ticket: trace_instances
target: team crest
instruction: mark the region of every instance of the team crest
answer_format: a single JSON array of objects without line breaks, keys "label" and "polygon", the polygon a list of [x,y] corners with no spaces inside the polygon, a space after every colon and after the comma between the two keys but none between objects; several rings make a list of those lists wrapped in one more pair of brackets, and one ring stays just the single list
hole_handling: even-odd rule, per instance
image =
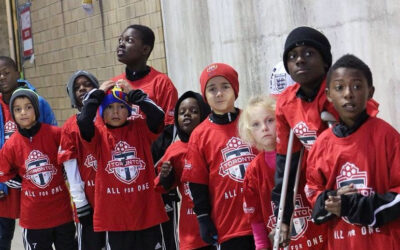
[{"label": "team crest", "polygon": [[34,150],[30,152],[27,160],[25,162],[26,172],[24,176],[25,178],[30,180],[33,184],[40,188],[45,188],[49,185],[52,180],[54,175],[57,173],[57,169],[50,163],[48,156],[37,150]]},{"label": "team crest", "polygon": [[97,161],[95,157],[91,154],[88,154],[86,158],[84,164],[87,168],[93,168],[96,172],[97,170]]},{"label": "team crest", "polygon": [[7,121],[4,126],[4,139],[5,141],[9,139],[12,134],[17,130],[17,125],[12,121]]},{"label": "team crest", "polygon": [[307,125],[303,122],[300,122],[294,126],[293,131],[294,133],[307,150],[309,150],[314,143],[317,138],[317,136],[316,131],[312,130],[309,129]]},{"label": "team crest", "polygon": [[137,153],[135,147],[131,147],[129,144],[124,141],[121,141],[116,144],[115,149],[112,153],[112,159],[108,162],[105,170],[110,174],[114,174],[117,179],[126,184],[130,184],[134,182],[138,177],[140,173],[140,170],[145,170],[145,162],[140,159],[136,157]]},{"label": "team crest", "polygon": [[[291,231],[291,240],[297,240],[301,237],[303,236],[307,229],[309,224],[312,220],[312,209],[309,207],[304,205],[303,199],[302,198],[300,194],[297,194],[296,197],[295,203],[295,207],[293,212],[292,219],[293,219]],[[269,218],[268,224],[267,225],[271,230],[275,228],[276,224],[276,217],[272,214]],[[272,212],[273,211],[274,211],[275,206],[273,202],[271,201]]]},{"label": "team crest", "polygon": [[138,105],[132,104],[131,107],[131,114],[128,118],[128,120],[133,120],[139,118],[144,119],[142,115],[140,113],[140,107]]},{"label": "team crest", "polygon": [[243,182],[245,174],[246,169],[248,165],[255,157],[250,147],[240,139],[236,137],[232,137],[227,143],[225,148],[221,150],[223,158],[223,162],[220,165],[220,169],[219,173],[222,177],[229,176],[233,181]]}]

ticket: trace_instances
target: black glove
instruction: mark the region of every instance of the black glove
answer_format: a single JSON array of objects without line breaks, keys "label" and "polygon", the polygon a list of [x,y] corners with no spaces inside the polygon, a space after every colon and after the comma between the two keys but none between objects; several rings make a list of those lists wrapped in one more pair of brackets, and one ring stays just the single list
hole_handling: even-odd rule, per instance
[{"label": "black glove", "polygon": [[88,204],[84,206],[76,209],[77,210],[77,214],[79,219],[79,222],[84,226],[89,226],[93,224],[93,211],[90,205],[91,204]]},{"label": "black glove", "polygon": [[142,91],[143,90],[137,89],[135,90],[131,90],[128,94],[128,99],[130,103],[138,105],[141,102],[147,97],[147,94]]},{"label": "black glove", "polygon": [[213,245],[217,243],[218,235],[217,236],[217,231],[209,215],[208,214],[204,214],[197,217],[198,222],[199,222],[200,231],[200,235],[203,241],[209,244]]}]

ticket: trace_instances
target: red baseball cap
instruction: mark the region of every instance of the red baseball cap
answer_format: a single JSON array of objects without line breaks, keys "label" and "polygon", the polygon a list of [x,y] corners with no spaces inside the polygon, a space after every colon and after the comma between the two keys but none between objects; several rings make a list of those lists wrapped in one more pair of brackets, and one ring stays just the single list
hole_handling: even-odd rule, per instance
[{"label": "red baseball cap", "polygon": [[209,80],[214,77],[219,76],[226,78],[231,85],[234,91],[235,95],[235,100],[238,96],[239,88],[238,74],[234,68],[233,68],[229,65],[222,63],[215,63],[208,65],[202,72],[200,77],[201,91],[203,97],[207,102],[206,98],[205,93],[206,86]]}]

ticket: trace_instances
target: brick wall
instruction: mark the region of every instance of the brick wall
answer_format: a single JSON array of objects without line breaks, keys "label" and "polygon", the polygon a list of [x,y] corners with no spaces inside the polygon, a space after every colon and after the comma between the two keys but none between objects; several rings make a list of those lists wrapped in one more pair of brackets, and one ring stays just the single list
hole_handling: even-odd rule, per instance
[{"label": "brick wall", "polygon": [[[54,111],[60,126],[75,112],[70,106],[70,102],[66,92],[66,84],[71,74],[75,71],[81,69],[87,70],[94,74],[101,82],[123,72],[124,68],[123,64],[119,63],[116,56],[117,40],[119,36],[128,25],[135,24],[142,24],[152,28],[156,36],[155,46],[148,63],[162,72],[166,72],[165,52],[160,2],[159,0],[102,0],[103,6],[104,27],[102,27],[101,16],[99,8],[99,0],[93,0],[94,11],[92,15],[87,15],[81,6],[81,0],[32,0],[31,12],[35,60],[34,64],[25,61],[24,67],[26,78],[32,82],[38,90],[39,94],[45,97],[49,102]],[[102,31],[104,29],[104,41]]]}]

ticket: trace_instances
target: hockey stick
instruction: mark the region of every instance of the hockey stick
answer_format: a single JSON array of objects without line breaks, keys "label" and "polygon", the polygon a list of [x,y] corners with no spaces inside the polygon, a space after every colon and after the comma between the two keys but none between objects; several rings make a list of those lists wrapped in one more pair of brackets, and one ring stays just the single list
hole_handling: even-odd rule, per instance
[{"label": "hockey stick", "polygon": [[290,131],[288,145],[287,149],[285,165],[284,169],[284,173],[281,192],[277,221],[275,231],[273,248],[274,250],[278,250],[280,241],[280,235],[282,223],[282,219],[284,212],[288,184],[289,178],[290,166],[292,154],[292,150],[293,144],[294,133],[292,129]]}]

